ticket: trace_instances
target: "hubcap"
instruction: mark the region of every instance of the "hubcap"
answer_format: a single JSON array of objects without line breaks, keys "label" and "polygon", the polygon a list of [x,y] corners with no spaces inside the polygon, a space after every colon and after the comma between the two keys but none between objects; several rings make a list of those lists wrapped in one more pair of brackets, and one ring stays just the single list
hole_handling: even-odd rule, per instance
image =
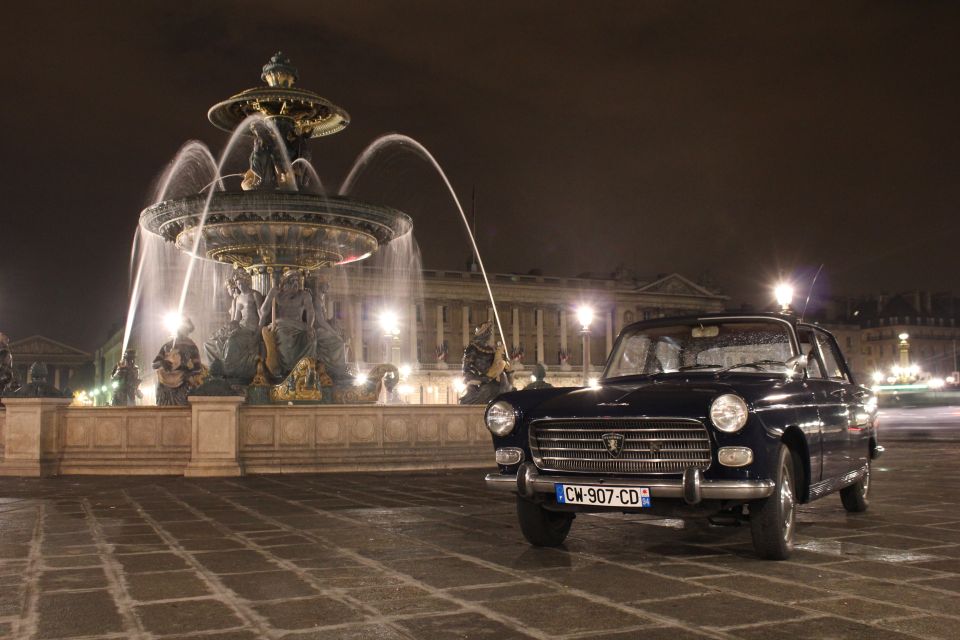
[{"label": "hubcap", "polygon": [[870,468],[869,463],[866,468],[866,472],[862,479],[861,484],[861,493],[863,498],[867,498],[869,490],[870,482]]},{"label": "hubcap", "polygon": [[782,479],[780,494],[779,493],[781,512],[783,515],[783,539],[789,545],[792,541],[792,536],[795,514],[795,505],[792,487],[792,478],[788,468],[785,466],[781,469]]}]

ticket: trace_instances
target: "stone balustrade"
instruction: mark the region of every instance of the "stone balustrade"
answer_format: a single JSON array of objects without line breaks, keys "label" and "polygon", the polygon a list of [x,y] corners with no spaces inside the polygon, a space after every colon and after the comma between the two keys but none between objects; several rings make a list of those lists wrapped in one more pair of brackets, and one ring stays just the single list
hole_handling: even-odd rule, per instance
[{"label": "stone balustrade", "polygon": [[237,397],[194,397],[190,407],[74,407],[59,399],[5,399],[6,408],[0,410],[0,475],[33,476],[66,475],[137,475],[235,476],[250,473],[299,473],[433,469],[493,466],[491,438],[482,421],[483,407],[451,405],[327,405],[247,406]]}]

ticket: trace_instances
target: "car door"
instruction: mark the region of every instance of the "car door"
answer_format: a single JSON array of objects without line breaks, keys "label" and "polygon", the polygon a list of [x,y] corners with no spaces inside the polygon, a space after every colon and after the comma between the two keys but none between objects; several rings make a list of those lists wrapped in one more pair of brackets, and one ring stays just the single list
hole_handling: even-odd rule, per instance
[{"label": "car door", "polygon": [[840,386],[827,377],[827,372],[812,326],[798,329],[801,351],[808,358],[807,381],[817,408],[821,430],[821,480],[827,480],[841,475],[847,471],[847,441],[848,409],[844,401],[835,393]]},{"label": "car door", "polygon": [[844,456],[844,466],[840,473],[857,469],[866,464],[868,449],[866,442],[868,417],[865,405],[866,394],[853,380],[838,345],[833,337],[823,330],[815,329],[814,333],[824,366],[826,379],[835,387],[830,392],[831,396],[842,402],[846,410],[845,440],[843,444]]}]

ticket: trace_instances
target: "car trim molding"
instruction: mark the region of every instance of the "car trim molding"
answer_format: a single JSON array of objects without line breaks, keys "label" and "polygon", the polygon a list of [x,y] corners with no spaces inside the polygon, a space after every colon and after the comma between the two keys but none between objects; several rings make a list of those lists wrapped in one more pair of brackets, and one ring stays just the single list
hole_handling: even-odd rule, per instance
[{"label": "car trim molding", "polygon": [[866,475],[867,471],[867,464],[857,469],[848,472],[842,475],[812,484],[809,489],[809,502],[850,485],[856,482]]}]

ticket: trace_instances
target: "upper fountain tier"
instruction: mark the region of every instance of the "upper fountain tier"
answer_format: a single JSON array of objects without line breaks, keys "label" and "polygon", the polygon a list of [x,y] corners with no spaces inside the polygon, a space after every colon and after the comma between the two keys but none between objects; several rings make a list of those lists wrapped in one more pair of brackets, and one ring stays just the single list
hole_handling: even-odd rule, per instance
[{"label": "upper fountain tier", "polygon": [[213,106],[207,114],[212,124],[225,131],[232,132],[238,125],[251,116],[261,115],[266,118],[280,118],[290,120],[292,124],[292,133],[299,137],[319,137],[334,134],[345,128],[350,122],[349,115],[345,110],[313,92],[293,87],[298,78],[298,71],[282,53],[278,51],[263,68],[262,78],[268,85],[248,89]]},{"label": "upper fountain tier", "polygon": [[350,123],[346,111],[312,92],[292,88],[298,76],[297,69],[279,52],[264,66],[262,78],[268,85],[245,91],[210,108],[209,119],[217,127],[233,132],[238,127],[245,127],[253,142],[249,168],[243,175],[240,192],[215,191],[155,203],[140,214],[141,227],[175,244],[182,252],[254,271],[291,268],[308,270],[365,259],[385,243],[412,230],[412,219],[394,208],[360,202],[349,198],[318,195],[303,191],[314,174],[309,163],[308,139],[335,133]]}]

